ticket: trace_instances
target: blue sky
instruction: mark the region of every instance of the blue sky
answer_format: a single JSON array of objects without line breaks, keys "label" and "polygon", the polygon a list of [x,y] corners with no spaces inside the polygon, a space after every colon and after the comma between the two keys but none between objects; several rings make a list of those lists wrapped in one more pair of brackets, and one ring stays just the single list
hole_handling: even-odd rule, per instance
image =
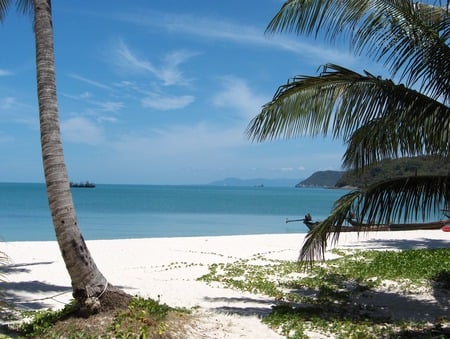
[{"label": "blue sky", "polygon": [[[336,47],[324,42],[287,34],[268,35],[263,32],[284,1],[279,0],[181,1],[168,0],[160,1],[53,1],[53,11],[58,100],[65,156],[70,179],[74,181],[90,180],[100,183],[167,184],[203,184],[228,177],[251,178],[288,178],[301,179],[318,170],[339,170],[344,149],[342,141],[320,137],[305,137],[289,140],[268,141],[260,144],[249,142],[244,133],[249,122],[271,98],[279,86],[295,75],[302,74],[314,75],[323,63],[332,62],[360,71],[367,69],[358,58],[349,53],[348,46]],[[0,60],[0,147],[1,153],[0,182],[43,182],[36,89],[34,40],[31,18],[17,14],[13,7],[0,28],[1,55]]]}]

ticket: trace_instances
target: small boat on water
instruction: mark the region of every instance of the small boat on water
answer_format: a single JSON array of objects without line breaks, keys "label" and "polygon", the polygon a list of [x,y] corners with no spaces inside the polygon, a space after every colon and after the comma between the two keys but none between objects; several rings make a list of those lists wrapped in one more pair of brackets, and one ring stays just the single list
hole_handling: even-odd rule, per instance
[{"label": "small boat on water", "polygon": [[[424,223],[412,223],[394,224],[372,225],[358,223],[352,219],[347,219],[350,225],[343,225],[340,227],[336,227],[331,231],[338,230],[344,232],[356,232],[379,231],[395,231],[418,230],[433,230],[442,229],[450,224],[450,219]],[[313,221],[309,213],[302,219],[286,219],[286,223],[291,222],[298,221],[302,221],[307,226],[310,231],[317,227],[321,223],[318,221]]]},{"label": "small boat on water", "polygon": [[84,182],[82,182],[78,183],[70,182],[70,187],[73,188],[94,188],[97,186],[93,183],[88,181]]}]

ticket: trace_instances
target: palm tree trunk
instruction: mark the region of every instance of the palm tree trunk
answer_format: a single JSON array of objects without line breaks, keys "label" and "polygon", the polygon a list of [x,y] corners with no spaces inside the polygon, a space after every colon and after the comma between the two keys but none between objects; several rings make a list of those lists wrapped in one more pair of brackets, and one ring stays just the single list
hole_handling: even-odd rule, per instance
[{"label": "palm tree trunk", "polygon": [[78,226],[64,159],[60,130],[56,90],[56,82],[54,56],[51,0],[34,0],[34,28],[36,45],[37,83],[40,121],[41,142],[44,171],[50,210],[57,240],[67,269],[71,279],[74,298],[82,305],[95,299],[95,306],[99,308],[98,298],[104,295],[106,290],[112,290],[106,279],[98,269],[88,249]]}]

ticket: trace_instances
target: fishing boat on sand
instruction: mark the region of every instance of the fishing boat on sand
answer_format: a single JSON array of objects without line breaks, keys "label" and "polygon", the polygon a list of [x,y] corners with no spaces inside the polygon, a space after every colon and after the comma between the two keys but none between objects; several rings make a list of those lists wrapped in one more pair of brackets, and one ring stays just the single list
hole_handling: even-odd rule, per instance
[{"label": "fishing boat on sand", "polygon": [[[347,220],[350,225],[343,225],[339,227],[334,227],[332,231],[349,232],[356,232],[379,231],[396,231],[419,230],[434,230],[441,229],[445,231],[447,230],[450,224],[450,219],[423,223],[404,223],[394,224],[372,225],[365,224],[357,222],[349,217]],[[311,216],[309,213],[305,215],[305,218],[299,219],[286,219],[286,223],[290,222],[301,221],[307,226],[310,231],[317,227],[320,223],[320,221],[313,221]]]}]

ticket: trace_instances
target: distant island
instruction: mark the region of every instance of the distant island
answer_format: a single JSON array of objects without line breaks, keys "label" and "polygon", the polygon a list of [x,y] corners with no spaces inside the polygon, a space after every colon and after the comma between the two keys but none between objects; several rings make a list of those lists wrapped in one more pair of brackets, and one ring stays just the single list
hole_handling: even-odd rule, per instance
[{"label": "distant island", "polygon": [[336,187],[337,182],[338,182],[345,172],[343,171],[338,171],[329,170],[325,171],[319,171],[314,173],[309,177],[307,179],[303,180],[295,185],[295,187],[315,187],[332,188]]},{"label": "distant island", "polygon": [[448,175],[450,172],[450,164],[447,162],[427,157],[413,157],[389,160],[385,160],[376,165],[366,169],[363,173],[357,173],[353,170],[347,171],[339,171],[333,170],[317,171],[307,178],[300,181],[297,179],[271,179],[265,178],[243,179],[232,177],[211,182],[207,185],[218,186],[243,187],[286,187],[309,188],[351,188],[364,187],[373,183],[395,177],[421,175]]}]

